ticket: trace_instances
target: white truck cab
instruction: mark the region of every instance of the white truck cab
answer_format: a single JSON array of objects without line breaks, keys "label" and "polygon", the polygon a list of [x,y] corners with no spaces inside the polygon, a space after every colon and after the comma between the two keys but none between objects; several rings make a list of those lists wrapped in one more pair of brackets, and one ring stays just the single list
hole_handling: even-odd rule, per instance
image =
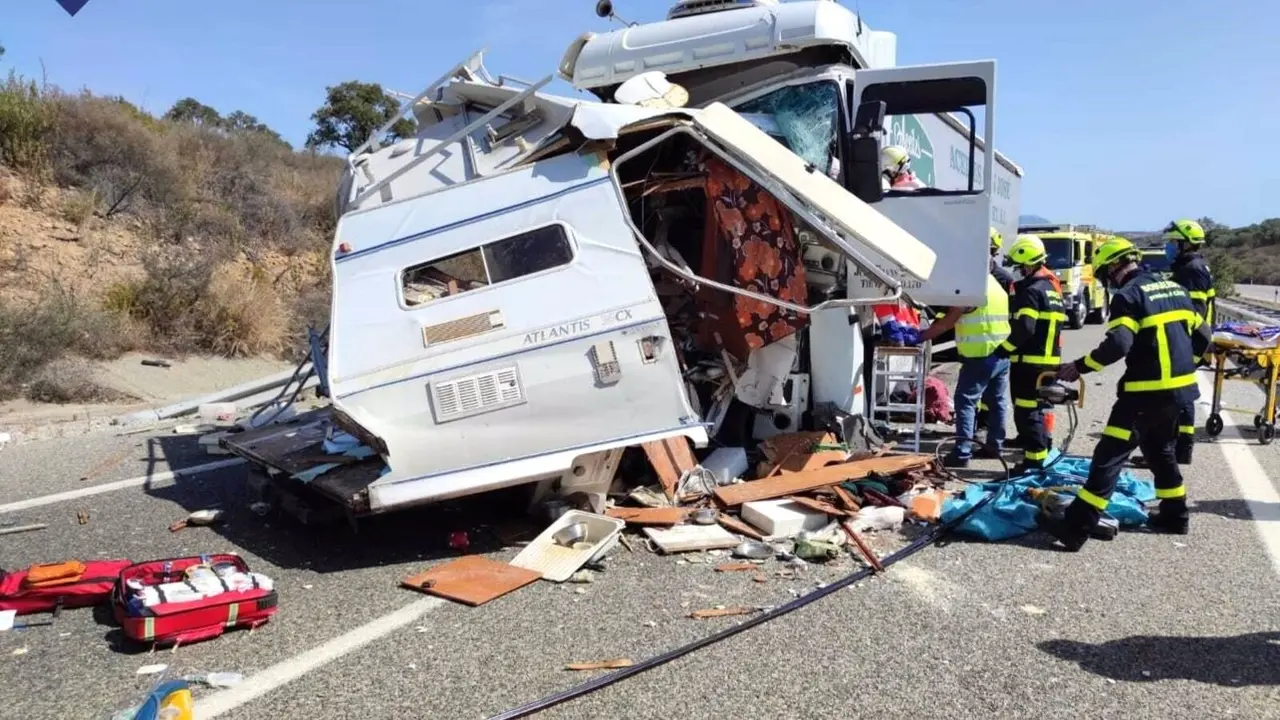
[{"label": "white truck cab", "polygon": [[[984,296],[989,225],[1008,237],[1016,236],[1021,169],[994,150],[995,61],[983,61],[896,67],[896,35],[867,28],[853,12],[832,0],[781,2],[774,0],[683,0],[672,7],[664,21],[633,25],[603,34],[583,33],[566,51],[558,71],[566,79],[609,103],[620,84],[641,74],[658,71],[687,90],[692,107],[717,102],[733,107],[821,171],[829,174],[931,248],[938,257],[936,272],[922,281],[907,280],[907,293],[917,302],[933,306],[978,305]],[[860,111],[874,126],[877,103],[883,103],[884,122],[879,144],[902,145],[911,156],[914,173],[926,188],[878,193],[875,188],[858,188],[850,165],[879,162],[878,157],[859,156],[852,138],[881,127],[858,127]],[[862,270],[851,267],[850,297],[873,299],[884,290]],[[602,1],[597,13],[610,15],[611,4]],[[875,262],[885,272],[894,273],[892,263]]]}]

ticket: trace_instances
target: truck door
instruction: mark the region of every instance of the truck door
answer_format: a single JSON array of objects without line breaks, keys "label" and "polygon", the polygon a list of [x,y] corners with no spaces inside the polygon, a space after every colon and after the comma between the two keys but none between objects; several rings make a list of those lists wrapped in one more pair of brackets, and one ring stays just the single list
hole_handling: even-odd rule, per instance
[{"label": "truck door", "polygon": [[[936,252],[937,263],[929,279],[903,288],[917,301],[936,306],[977,305],[984,299],[988,266],[988,231],[993,219],[991,195],[996,160],[993,141],[994,61],[857,70],[848,94],[850,123],[861,103],[884,102],[886,109],[882,144],[906,148],[919,187],[889,188],[874,207]],[[850,295],[872,299],[884,293],[877,283],[861,274],[850,282]]]}]

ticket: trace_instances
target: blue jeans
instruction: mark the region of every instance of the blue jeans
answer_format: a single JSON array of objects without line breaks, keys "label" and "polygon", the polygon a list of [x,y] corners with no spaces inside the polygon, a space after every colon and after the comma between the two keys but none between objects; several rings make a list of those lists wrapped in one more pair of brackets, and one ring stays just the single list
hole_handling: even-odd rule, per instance
[{"label": "blue jeans", "polygon": [[970,440],[975,435],[976,404],[985,396],[989,411],[987,423],[987,446],[1001,450],[1005,439],[1005,425],[1008,408],[1006,389],[1008,382],[1010,366],[1009,360],[990,356],[983,358],[962,358],[954,399],[957,440],[955,453],[958,458],[970,458],[974,450]]}]

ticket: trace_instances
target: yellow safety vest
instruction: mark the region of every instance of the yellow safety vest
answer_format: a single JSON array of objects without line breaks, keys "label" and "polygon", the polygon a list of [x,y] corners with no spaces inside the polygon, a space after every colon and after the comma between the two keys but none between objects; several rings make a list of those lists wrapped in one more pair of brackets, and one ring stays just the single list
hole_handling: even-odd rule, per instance
[{"label": "yellow safety vest", "polygon": [[986,300],[984,305],[962,315],[955,327],[955,339],[957,351],[962,358],[981,358],[989,356],[1002,341],[1006,340],[1011,331],[1009,320],[1009,295],[989,273],[987,279]]}]

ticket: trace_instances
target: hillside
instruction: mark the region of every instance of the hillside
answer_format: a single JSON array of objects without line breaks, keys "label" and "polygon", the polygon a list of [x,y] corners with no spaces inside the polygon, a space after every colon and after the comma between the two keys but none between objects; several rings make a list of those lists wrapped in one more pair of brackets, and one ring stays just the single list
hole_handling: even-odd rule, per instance
[{"label": "hillside", "polygon": [[174,110],[160,119],[120,99],[68,93],[11,75],[0,86],[0,400],[19,395],[63,401],[96,399],[97,390],[69,376],[60,361],[76,357],[103,359],[131,350],[237,356],[286,356],[294,352],[308,322],[324,323],[328,308],[328,248],[335,222],[333,197],[342,161],[313,151],[297,152],[246,113],[234,113],[211,124]]}]

